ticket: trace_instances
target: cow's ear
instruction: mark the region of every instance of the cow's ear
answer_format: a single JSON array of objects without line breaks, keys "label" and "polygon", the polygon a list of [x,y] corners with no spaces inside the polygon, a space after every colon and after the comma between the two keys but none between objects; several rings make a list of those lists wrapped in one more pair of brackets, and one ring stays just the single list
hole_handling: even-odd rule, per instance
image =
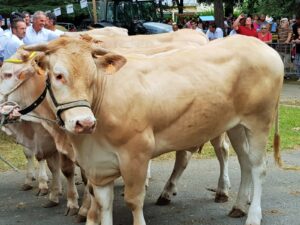
[{"label": "cow's ear", "polygon": [[104,71],[105,71],[106,74],[113,74],[119,70],[126,62],[127,61],[125,57],[112,53],[108,53],[103,56],[99,57],[96,62],[98,68]]},{"label": "cow's ear", "polygon": [[45,74],[46,66],[45,57],[45,53],[41,52],[39,52],[39,53],[32,61],[32,65],[35,70],[35,72],[39,75],[44,76]]}]

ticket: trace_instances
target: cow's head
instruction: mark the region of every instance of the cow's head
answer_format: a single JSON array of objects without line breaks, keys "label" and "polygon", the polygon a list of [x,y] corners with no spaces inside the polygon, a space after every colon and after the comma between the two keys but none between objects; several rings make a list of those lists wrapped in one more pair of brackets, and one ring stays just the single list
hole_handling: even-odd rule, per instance
[{"label": "cow's head", "polygon": [[36,63],[41,66],[40,70],[46,71],[53,95],[52,98],[52,110],[57,113],[58,105],[67,105],[75,103],[72,107],[66,107],[57,114],[69,132],[77,134],[82,133],[90,133],[94,131],[96,124],[96,119],[90,107],[83,102],[89,103],[91,106],[95,104],[93,101],[99,100],[103,90],[99,89],[101,83],[107,74],[112,74],[122,67],[126,61],[124,57],[114,54],[90,44],[82,40],[67,37],[63,37],[46,44],[25,47],[25,49],[32,51],[41,51],[46,55]]},{"label": "cow's head", "polygon": [[[32,63],[35,58],[41,56],[36,52],[29,52],[22,49],[19,49],[11,58],[4,61],[3,65],[0,70],[0,102],[14,102],[18,103],[21,109],[26,107],[34,101],[34,100],[41,92],[38,88],[45,88],[44,82],[45,76],[35,76],[37,71]],[[35,81],[31,78],[37,78],[39,81]],[[40,83],[42,82],[42,85],[37,85],[37,82]],[[42,70],[38,72],[42,75]],[[9,104],[5,106],[11,106]]]}]

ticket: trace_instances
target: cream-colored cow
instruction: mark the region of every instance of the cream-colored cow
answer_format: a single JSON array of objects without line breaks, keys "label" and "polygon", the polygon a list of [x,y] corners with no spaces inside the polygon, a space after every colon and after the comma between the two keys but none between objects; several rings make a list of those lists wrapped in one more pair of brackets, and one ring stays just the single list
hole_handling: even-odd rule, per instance
[{"label": "cream-colored cow", "polygon": [[[112,225],[113,184],[117,177],[122,176],[125,184],[125,201],[132,211],[134,225],[145,225],[143,213],[144,187],[149,159],[171,150],[176,151],[189,150],[204,143],[226,131],[241,163],[241,183],[237,199],[231,214],[246,212],[251,180],[253,181],[254,191],[246,222],[246,225],[260,225],[262,217],[261,206],[262,179],[265,174],[265,148],[269,132],[278,106],[283,80],[284,67],[279,55],[271,48],[254,38],[237,35],[196,48],[190,48],[169,53],[141,57],[141,55],[127,54],[121,55],[102,49],[95,49],[82,40],[63,38],[41,46],[28,47],[27,50],[43,50],[46,54],[37,61],[41,71],[46,71],[49,78],[48,86],[52,93],[51,105],[53,112],[57,112],[57,107],[54,103],[73,106],[57,114],[64,126],[75,149],[75,156],[79,163],[85,170],[90,183],[93,187],[93,195],[92,202],[100,204],[101,210],[99,217],[101,224]],[[276,160],[279,153],[278,146],[275,145]],[[207,54],[198,54],[203,51]]]},{"label": "cream-colored cow", "polygon": [[[61,170],[67,180],[67,204],[68,212],[71,215],[76,214],[78,210],[78,196],[77,189],[75,185],[75,166],[73,162],[65,156],[58,152],[53,137],[48,132],[40,123],[27,121],[21,123],[8,124],[1,128],[8,134],[15,138],[16,142],[20,144],[26,148],[25,155],[34,156],[36,157],[38,161],[41,161],[39,171],[38,182],[39,180],[39,194],[44,195],[48,193],[48,183],[47,185],[48,177],[46,171],[46,161],[52,175],[52,179],[50,187],[49,197],[49,201],[42,205],[45,207],[52,207],[58,205],[59,201],[59,196],[62,192],[62,189],[60,175]],[[32,158],[28,162],[29,166],[23,189],[24,190],[28,190],[32,188],[32,177],[33,179],[32,171],[34,167]]]},{"label": "cream-colored cow", "polygon": [[[220,136],[211,141],[214,147],[218,157],[220,165],[220,175],[216,197],[216,202],[223,202],[228,200],[228,191],[230,187],[230,184],[228,176],[228,146],[225,141],[224,136]],[[144,55],[149,55],[165,51],[183,47],[189,45],[189,40],[196,45],[196,40],[200,38],[198,41],[200,45],[207,42],[206,36],[200,35],[199,37],[199,33],[190,30],[186,30],[181,33],[181,38],[177,37],[176,41],[166,44],[163,42],[167,40],[164,36],[160,47],[152,48],[143,47],[131,50],[132,51]],[[158,200],[158,204],[167,204],[170,200],[171,196],[176,192],[176,184],[179,178],[187,164],[191,154],[185,151],[177,152],[175,166],[171,176]],[[9,64],[5,63],[6,72],[9,73],[9,69],[13,75],[17,78],[21,72],[24,75],[28,76],[33,76],[32,73],[33,68],[31,67],[29,62],[24,62],[24,64]],[[39,82],[39,85],[35,84],[34,86],[40,88],[35,91],[33,87],[29,88],[25,86],[16,91],[26,90],[31,90],[34,94],[42,92],[44,85]],[[55,136],[55,139],[59,138],[64,140],[64,135],[61,130],[55,131],[55,128],[50,128],[50,132]],[[144,44],[140,37],[136,36],[137,38],[130,39],[130,43],[135,42],[137,46],[144,46]],[[44,105],[44,104],[38,108],[35,113],[42,114],[48,111],[47,109],[42,110]],[[126,52],[130,52],[130,49],[122,48],[122,44],[118,44],[119,48],[114,50]],[[79,213],[79,214],[84,216],[88,203],[86,203]],[[22,61],[24,59],[18,53],[12,57]],[[156,46],[160,43],[153,39],[153,45]],[[25,98],[13,99],[13,100],[22,102]],[[24,106],[31,104],[30,99],[28,99],[27,103],[25,102]],[[190,35],[185,37],[186,41],[182,35],[184,32]],[[45,123],[46,129],[49,129],[49,124]],[[152,37],[153,38],[159,38],[160,34]],[[149,45],[152,39],[147,39]],[[199,147],[195,147],[193,151],[197,150]],[[52,116],[51,112],[48,118]],[[18,71],[19,73],[15,73],[14,71]],[[127,45],[123,39],[125,45]],[[55,141],[59,142],[61,141],[57,140]]]}]

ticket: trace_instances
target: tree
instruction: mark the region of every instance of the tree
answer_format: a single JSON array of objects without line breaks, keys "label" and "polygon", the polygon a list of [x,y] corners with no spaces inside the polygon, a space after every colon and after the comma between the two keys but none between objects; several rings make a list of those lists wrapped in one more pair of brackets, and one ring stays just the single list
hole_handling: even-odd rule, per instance
[{"label": "tree", "polygon": [[214,0],[214,12],[215,22],[218,28],[219,27],[223,29],[224,29],[224,16],[223,1],[221,0]]},{"label": "tree", "polygon": [[184,5],[184,4],[183,0],[175,0],[176,4],[178,8],[178,13],[181,14],[183,13]]},{"label": "tree", "polygon": [[249,14],[258,13],[263,13],[272,16],[279,16],[277,17],[286,16],[284,17],[296,15],[300,13],[300,1],[298,0],[279,0],[281,1],[275,0],[244,0],[242,7],[244,12],[245,12]]}]

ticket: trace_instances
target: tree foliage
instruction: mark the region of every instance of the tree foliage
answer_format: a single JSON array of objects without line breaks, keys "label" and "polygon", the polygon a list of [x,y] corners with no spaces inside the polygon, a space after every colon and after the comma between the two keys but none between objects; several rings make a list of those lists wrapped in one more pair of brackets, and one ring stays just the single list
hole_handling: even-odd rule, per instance
[{"label": "tree foliage", "polygon": [[275,16],[279,17],[284,16],[290,16],[296,15],[300,13],[300,1],[298,0],[245,0],[243,5],[242,7],[243,11],[250,14],[257,13],[263,13],[271,16]]}]

